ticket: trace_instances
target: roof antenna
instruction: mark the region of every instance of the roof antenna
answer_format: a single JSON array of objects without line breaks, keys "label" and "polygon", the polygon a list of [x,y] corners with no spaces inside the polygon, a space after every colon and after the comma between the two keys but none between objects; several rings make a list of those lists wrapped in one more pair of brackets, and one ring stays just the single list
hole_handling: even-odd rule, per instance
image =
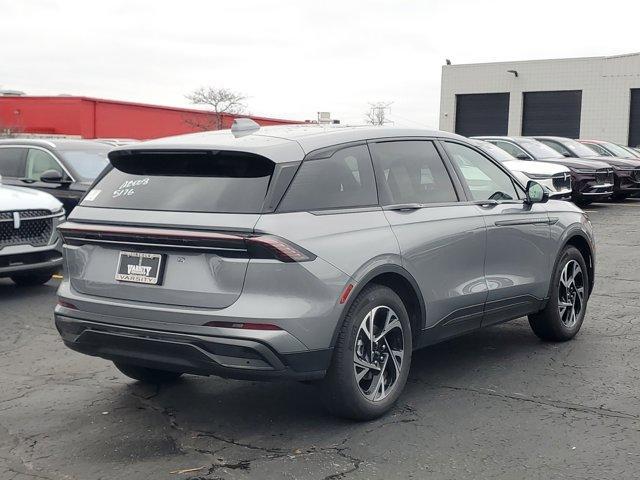
[{"label": "roof antenna", "polygon": [[249,135],[256,132],[260,129],[260,125],[253,120],[249,118],[236,118],[233,122],[231,129],[232,134],[237,138],[244,136]]}]

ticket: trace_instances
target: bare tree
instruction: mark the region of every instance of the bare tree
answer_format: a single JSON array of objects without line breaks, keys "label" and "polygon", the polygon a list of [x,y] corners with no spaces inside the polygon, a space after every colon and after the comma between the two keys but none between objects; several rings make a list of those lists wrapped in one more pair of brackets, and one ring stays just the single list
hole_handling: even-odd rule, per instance
[{"label": "bare tree", "polygon": [[369,124],[378,126],[387,124],[392,123],[388,118],[389,109],[393,102],[375,102],[373,103],[369,103],[370,107],[369,111],[365,113],[365,122]]},{"label": "bare tree", "polygon": [[194,104],[207,106],[211,108],[211,119],[204,122],[198,119],[192,118],[185,119],[185,122],[197,128],[204,130],[218,130],[223,128],[223,114],[236,115],[244,113],[246,109],[245,101],[247,97],[230,89],[210,87],[200,87],[185,97]]}]

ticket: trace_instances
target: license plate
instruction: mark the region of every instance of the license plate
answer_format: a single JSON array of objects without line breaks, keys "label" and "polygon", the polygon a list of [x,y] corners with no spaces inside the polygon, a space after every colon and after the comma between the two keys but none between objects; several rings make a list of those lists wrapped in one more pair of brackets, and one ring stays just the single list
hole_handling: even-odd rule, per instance
[{"label": "license plate", "polygon": [[156,254],[140,252],[131,252],[121,251],[119,255],[118,266],[115,279],[119,281],[155,285],[161,284],[162,278],[162,272],[164,264],[164,256],[160,254]]}]

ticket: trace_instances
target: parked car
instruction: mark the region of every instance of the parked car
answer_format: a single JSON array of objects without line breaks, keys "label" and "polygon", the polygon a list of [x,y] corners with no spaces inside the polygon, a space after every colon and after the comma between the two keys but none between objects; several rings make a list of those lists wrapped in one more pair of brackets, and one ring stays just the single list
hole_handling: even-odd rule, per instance
[{"label": "parked car", "polygon": [[583,160],[575,158],[567,158],[553,149],[535,139],[524,137],[494,136],[490,137],[475,137],[489,142],[505,150],[519,160],[529,161],[534,160],[544,162],[549,162],[566,166],[571,171],[572,193],[571,200],[582,207],[594,201],[605,200],[613,194],[614,180],[613,168],[606,163],[590,160]]},{"label": "parked car", "polygon": [[61,203],[49,194],[30,189],[4,185],[0,176],[0,278],[10,277],[19,286],[38,285],[45,284],[62,265],[62,250],[61,243],[56,227],[64,221],[64,211]]},{"label": "parked car", "polygon": [[575,140],[567,138],[546,136],[544,137],[534,137],[539,141],[547,145],[568,158],[581,158],[587,160],[593,160],[602,161],[610,165],[614,171],[614,188],[612,198],[617,200],[621,200],[630,196],[640,193],[640,159],[631,157],[625,158],[614,156],[600,156],[587,146]]},{"label": "parked car", "polygon": [[107,153],[113,146],[88,140],[57,139],[53,140],[12,138],[0,140],[0,172],[6,185],[23,186],[40,190],[52,195],[62,202],[66,211],[70,212],[76,205],[94,180],[107,165]]},{"label": "parked car", "polygon": [[547,162],[543,162],[518,160],[504,150],[491,143],[482,140],[474,139],[470,139],[469,142],[478,147],[495,160],[500,162],[513,173],[523,186],[527,185],[529,180],[533,180],[539,183],[548,190],[549,198],[561,198],[570,197],[572,192],[571,185],[571,177],[570,170],[564,166]]},{"label": "parked car", "polygon": [[635,154],[629,152],[626,148],[611,142],[595,140],[584,140],[580,139],[578,142],[592,149],[598,154],[602,156],[610,156],[622,158],[636,158]]},{"label": "parked car", "polygon": [[524,190],[508,170],[464,138],[444,132],[401,128],[296,126],[260,128],[190,134],[128,146],[109,152],[111,166],[61,227],[68,274],[59,287],[54,321],[67,347],[110,360],[127,376],[145,382],[170,382],[184,373],[253,379],[280,378],[321,381],[318,388],[332,412],[355,419],[369,419],[384,414],[402,394],[414,349],[527,314],[534,333],[545,340],[566,341],[580,330],[594,278],[595,251],[591,224],[583,211],[568,202],[550,200],[542,186],[532,180]]},{"label": "parked car", "polygon": [[631,147],[619,144],[616,144],[620,147],[630,152],[634,158],[640,159],[640,151]]}]

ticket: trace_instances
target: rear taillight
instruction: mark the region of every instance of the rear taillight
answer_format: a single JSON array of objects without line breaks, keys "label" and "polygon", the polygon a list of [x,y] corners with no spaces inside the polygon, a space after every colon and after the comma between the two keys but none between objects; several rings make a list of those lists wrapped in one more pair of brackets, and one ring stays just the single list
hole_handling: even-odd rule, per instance
[{"label": "rear taillight", "polygon": [[303,262],[315,260],[316,256],[298,246],[279,237],[268,235],[260,235],[256,236],[250,236],[245,239],[249,252],[254,256],[263,257],[265,253],[276,258],[281,261],[286,262]]},{"label": "rear taillight", "polygon": [[137,247],[145,249],[156,247],[165,250],[173,249],[214,252],[223,256],[238,256],[247,255],[252,258],[271,258],[286,262],[302,262],[315,260],[316,256],[299,246],[280,237],[267,234],[257,234],[238,232],[174,229],[149,227],[83,224],[67,222],[58,228],[65,244],[79,246],[86,244],[114,245],[120,247],[125,244],[129,247]]},{"label": "rear taillight", "polygon": [[77,307],[73,304],[69,302],[67,302],[63,300],[58,300],[57,305],[65,308],[77,310]]},{"label": "rear taillight", "polygon": [[229,328],[249,330],[281,330],[281,328],[275,325],[271,324],[249,323],[241,323],[216,321],[212,321],[205,324],[205,326],[224,328]]}]

